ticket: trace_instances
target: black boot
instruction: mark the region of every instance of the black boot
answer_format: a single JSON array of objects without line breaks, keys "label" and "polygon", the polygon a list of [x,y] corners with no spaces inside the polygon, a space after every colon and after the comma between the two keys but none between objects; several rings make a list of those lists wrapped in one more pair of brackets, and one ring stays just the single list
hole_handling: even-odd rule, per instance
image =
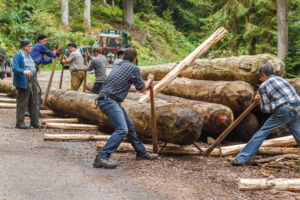
[{"label": "black boot", "polygon": [[143,160],[141,159],[153,160],[157,159],[159,157],[158,154],[154,154],[147,152],[144,154],[136,154],[136,160]]},{"label": "black boot", "polygon": [[46,127],[44,125],[38,124],[36,125],[30,125],[34,128],[39,129],[44,129]]},{"label": "black boot", "polygon": [[103,168],[101,167],[108,169],[113,169],[117,167],[118,166],[118,162],[117,161],[105,159],[97,156],[95,160],[94,159],[93,167],[96,168]]},{"label": "black boot", "polygon": [[21,125],[16,125],[15,128],[22,129],[30,129],[30,126],[27,126],[23,124]]}]

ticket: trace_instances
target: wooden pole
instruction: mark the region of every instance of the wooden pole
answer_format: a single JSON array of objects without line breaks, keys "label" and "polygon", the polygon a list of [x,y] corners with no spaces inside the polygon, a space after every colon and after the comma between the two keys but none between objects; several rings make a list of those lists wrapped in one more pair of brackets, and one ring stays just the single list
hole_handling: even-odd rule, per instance
[{"label": "wooden pole", "polygon": [[[155,96],[158,93],[162,90],[173,80],[183,71],[194,61],[201,55],[207,51],[211,46],[217,42],[227,34],[228,32],[225,28],[221,27],[214,33],[204,42],[199,46],[188,56],[182,61],[174,68],[156,85],[155,86],[153,91]],[[147,94],[141,97],[139,101],[141,102],[145,102],[149,100],[150,98],[150,93],[148,92]]]},{"label": "wooden pole", "polygon": [[46,91],[45,96],[43,103],[46,104],[47,99],[48,97],[52,82],[55,71],[56,66],[58,58],[59,57],[55,57],[54,63],[53,63],[50,77]]},{"label": "wooden pole", "polygon": [[14,103],[0,103],[0,108],[16,108],[16,104]]},{"label": "wooden pole", "polygon": [[80,119],[78,118],[55,118],[53,119],[40,119],[40,120],[42,124],[51,123],[79,123],[80,121]]},{"label": "wooden pole", "polygon": [[46,123],[46,129],[58,129],[75,130],[98,130],[100,127],[97,125],[85,124],[80,124],[64,123]]},{"label": "wooden pole", "polygon": [[257,106],[258,102],[259,101],[254,101],[243,113],[226,128],[223,132],[215,141],[205,152],[204,154],[207,156],[209,156],[209,155],[217,145],[219,145],[230,132],[246,117],[254,108],[255,107]]},{"label": "wooden pole", "polygon": [[56,113],[52,110],[40,110],[40,113],[43,115],[53,115]]},{"label": "wooden pole", "polygon": [[60,78],[59,89],[62,89],[63,78],[64,70],[64,64],[62,63],[61,75]]},{"label": "wooden pole", "polygon": [[265,189],[269,189],[273,188],[279,190],[298,191],[300,191],[300,178],[286,178],[270,179],[263,178],[259,179],[241,179],[239,180],[239,184],[238,186],[239,190],[250,190]]},{"label": "wooden pole", "polygon": [[153,153],[157,153],[158,152],[157,139],[156,121],[155,108],[154,101],[153,88],[152,84],[151,83],[150,88],[151,110],[151,123],[152,139],[153,149]]},{"label": "wooden pole", "polygon": [[0,102],[12,103],[16,103],[16,99],[10,98],[0,98]]},{"label": "wooden pole", "polygon": [[[83,92],[87,91],[86,90],[87,75],[87,71],[85,69],[84,71],[85,75],[83,85]],[[88,52],[86,49],[85,53],[86,67],[88,66]]]},{"label": "wooden pole", "polygon": [[44,134],[44,140],[47,141],[106,141],[112,136],[108,135],[99,135],[81,134]]}]

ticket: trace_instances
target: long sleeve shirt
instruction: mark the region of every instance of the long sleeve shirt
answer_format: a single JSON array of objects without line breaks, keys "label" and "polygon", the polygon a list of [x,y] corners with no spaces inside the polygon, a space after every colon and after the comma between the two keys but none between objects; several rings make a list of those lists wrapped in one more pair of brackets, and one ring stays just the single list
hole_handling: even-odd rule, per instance
[{"label": "long sleeve shirt", "polygon": [[[30,54],[34,61],[37,65],[42,64],[48,64],[52,62],[52,58],[56,56],[57,55],[53,52],[47,49],[42,43],[38,42],[34,45],[34,46]],[[47,58],[43,56],[48,56]]]},{"label": "long sleeve shirt", "polygon": [[284,104],[300,103],[300,98],[297,94],[295,90],[287,81],[280,77],[273,75],[272,74],[264,83],[260,85],[259,90],[259,91],[261,98],[261,102],[260,107],[262,111],[263,112],[267,113],[271,113],[275,111],[276,109]]}]

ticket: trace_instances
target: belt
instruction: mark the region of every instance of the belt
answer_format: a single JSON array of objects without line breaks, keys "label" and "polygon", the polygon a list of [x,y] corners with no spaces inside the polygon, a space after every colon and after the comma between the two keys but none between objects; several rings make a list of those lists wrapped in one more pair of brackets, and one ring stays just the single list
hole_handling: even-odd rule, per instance
[{"label": "belt", "polygon": [[300,103],[286,103],[282,105],[285,106],[296,106],[294,107],[299,106],[300,106]]},{"label": "belt", "polygon": [[104,93],[99,93],[97,100],[98,98],[98,102],[100,100],[104,100],[108,98],[112,99],[113,100],[118,102],[119,103],[120,102],[117,97],[114,96],[110,94]]}]

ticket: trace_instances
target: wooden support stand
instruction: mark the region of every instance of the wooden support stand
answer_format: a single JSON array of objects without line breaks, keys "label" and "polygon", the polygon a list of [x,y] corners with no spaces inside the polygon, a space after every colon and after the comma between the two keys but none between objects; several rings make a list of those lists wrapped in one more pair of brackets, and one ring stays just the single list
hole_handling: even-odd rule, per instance
[{"label": "wooden support stand", "polygon": [[153,149],[153,153],[157,153],[158,152],[157,139],[156,121],[155,109],[154,98],[153,91],[153,87],[151,84],[150,89],[151,105],[151,125],[152,137]]},{"label": "wooden support stand", "polygon": [[62,64],[61,74],[60,79],[59,85],[59,89],[62,89],[63,78],[64,72],[64,64]]},{"label": "wooden support stand", "polygon": [[50,77],[46,91],[44,101],[43,101],[44,103],[45,105],[48,97],[52,82],[55,71],[56,66],[58,58],[59,57],[55,57],[54,63],[53,63]]}]

